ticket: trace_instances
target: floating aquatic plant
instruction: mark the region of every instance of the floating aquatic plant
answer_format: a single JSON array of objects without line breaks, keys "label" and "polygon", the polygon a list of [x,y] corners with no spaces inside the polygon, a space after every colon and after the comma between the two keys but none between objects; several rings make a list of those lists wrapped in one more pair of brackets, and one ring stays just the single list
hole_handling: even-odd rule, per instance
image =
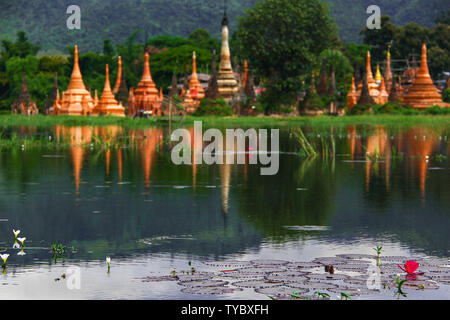
[{"label": "floating aquatic plant", "polygon": [[399,298],[401,297],[399,296],[407,297],[407,293],[406,293],[402,291],[402,287],[407,280],[402,280],[400,276],[401,275],[396,275],[398,276],[394,278],[395,283],[396,281],[397,286],[397,290],[395,294],[393,294]]},{"label": "floating aquatic plant", "polygon": [[17,238],[17,241],[18,239],[21,244],[21,248],[22,247],[24,246],[24,242],[26,239],[26,237],[21,237],[23,238]]},{"label": "floating aquatic plant", "polygon": [[417,268],[418,270],[419,264],[418,262],[409,260],[404,265],[404,269],[402,266],[398,265],[398,267],[407,273],[407,279],[416,279],[418,275],[422,275],[425,273],[416,273]]},{"label": "floating aquatic plant", "polygon": [[1,254],[0,257],[3,261],[3,266],[7,265],[6,264],[6,262],[9,256],[9,254]]},{"label": "floating aquatic plant", "polygon": [[15,238],[16,240],[19,233],[20,235],[20,230],[14,230],[13,228],[13,232],[15,236]]},{"label": "floating aquatic plant", "polygon": [[384,247],[380,246],[375,246],[377,247],[373,249],[376,251],[377,255],[377,266],[380,266],[381,264],[380,258],[382,249]]},{"label": "floating aquatic plant", "polygon": [[347,293],[343,292],[341,292],[340,295],[340,299],[342,300],[346,299],[344,300],[352,300],[351,295]]},{"label": "floating aquatic plant", "polygon": [[330,295],[326,293],[318,291],[314,292],[314,295],[317,295],[318,297],[323,299],[330,298]]},{"label": "floating aquatic plant", "polygon": [[52,244],[51,251],[55,262],[56,264],[57,259],[65,257],[67,249],[67,247],[62,244],[56,241]]},{"label": "floating aquatic plant", "polygon": [[109,274],[110,273],[110,269],[111,259],[108,255],[106,258],[106,260],[108,268],[107,273]]}]

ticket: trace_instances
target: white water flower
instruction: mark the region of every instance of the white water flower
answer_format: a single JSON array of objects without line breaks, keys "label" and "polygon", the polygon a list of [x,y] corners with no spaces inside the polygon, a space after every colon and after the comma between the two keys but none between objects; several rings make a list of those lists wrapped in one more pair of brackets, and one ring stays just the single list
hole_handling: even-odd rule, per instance
[{"label": "white water flower", "polygon": [[17,253],[17,255],[22,256],[26,255],[26,254],[23,250],[23,248],[21,251]]},{"label": "white water flower", "polygon": [[22,237],[24,238],[17,238],[22,244],[23,246],[23,244],[26,239],[26,237]]},{"label": "white water flower", "polygon": [[106,257],[106,261],[109,267],[110,265],[111,259],[108,255],[108,257]]},{"label": "white water flower", "polygon": [[13,232],[15,236],[16,239],[19,233],[20,235],[20,230],[14,230],[13,228]]},{"label": "white water flower", "polygon": [[6,260],[8,259],[9,255],[10,254],[4,254],[0,255],[0,257],[3,261],[4,264],[6,264]]},{"label": "white water flower", "polygon": [[20,249],[20,246],[16,240],[13,246],[13,249]]}]

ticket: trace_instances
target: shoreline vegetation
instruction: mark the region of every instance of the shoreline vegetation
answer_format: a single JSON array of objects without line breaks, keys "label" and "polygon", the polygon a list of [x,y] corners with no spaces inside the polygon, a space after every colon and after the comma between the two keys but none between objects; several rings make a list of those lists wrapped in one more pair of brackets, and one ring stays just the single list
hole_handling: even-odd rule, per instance
[{"label": "shoreline vegetation", "polygon": [[[268,126],[305,125],[317,126],[324,125],[394,125],[398,126],[419,125],[424,125],[428,126],[441,125],[450,126],[450,115],[358,115],[354,116],[344,116],[340,117],[330,116],[301,117],[279,116],[235,117],[236,116],[224,117],[205,116],[199,117],[192,116],[182,117],[173,117],[171,123],[172,127],[180,127],[193,125],[195,121],[202,121],[205,126],[218,126],[222,127],[231,126],[249,127],[256,126]],[[47,116],[39,115],[30,117],[19,115],[9,115],[0,115],[0,128],[4,128],[20,126],[31,126],[43,128],[59,125],[72,126],[102,126],[117,125],[127,128],[161,126],[169,125],[169,117],[154,117],[146,119],[141,119],[125,118],[110,116],[93,117],[63,116]]]}]

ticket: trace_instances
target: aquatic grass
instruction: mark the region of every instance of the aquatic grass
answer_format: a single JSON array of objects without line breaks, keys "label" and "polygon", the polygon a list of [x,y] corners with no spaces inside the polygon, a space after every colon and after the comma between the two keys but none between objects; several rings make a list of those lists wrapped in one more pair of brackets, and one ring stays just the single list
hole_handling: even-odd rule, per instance
[{"label": "aquatic grass", "polygon": [[341,292],[340,295],[340,299],[342,300],[346,299],[344,300],[352,300],[352,299],[351,295],[344,292]]},{"label": "aquatic grass", "polygon": [[315,294],[313,295],[317,295],[319,299],[320,298],[325,299],[330,298],[330,295],[326,293],[318,291],[317,291],[313,293]]},{"label": "aquatic grass", "polygon": [[312,147],[308,140],[305,136],[301,128],[297,128],[297,129],[294,133],[298,142],[299,142],[302,148],[302,150],[306,153],[307,157],[313,157],[317,156],[317,152],[315,148]]},{"label": "aquatic grass", "polygon": [[394,280],[397,286],[397,290],[394,295],[395,297],[396,295],[399,300],[401,296],[406,297],[407,297],[407,293],[403,292],[402,287],[407,281],[408,280],[402,280],[400,276],[401,275],[396,275],[398,276],[394,278]]},{"label": "aquatic grass", "polygon": [[55,263],[57,262],[57,259],[63,258],[66,256],[67,248],[67,247],[62,244],[56,241],[52,244],[51,248],[51,252]]},{"label": "aquatic grass", "polygon": [[378,267],[381,266],[381,262],[380,258],[382,250],[383,247],[381,246],[375,246],[377,247],[372,249],[375,250],[377,254],[377,265]]}]

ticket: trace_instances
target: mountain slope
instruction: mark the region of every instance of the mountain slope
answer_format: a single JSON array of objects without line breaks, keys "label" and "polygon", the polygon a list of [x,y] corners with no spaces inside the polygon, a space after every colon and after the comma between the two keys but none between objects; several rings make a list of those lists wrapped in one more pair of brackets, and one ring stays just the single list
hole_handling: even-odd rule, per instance
[{"label": "mountain slope", "polygon": [[[143,31],[140,35],[140,41],[156,35],[176,35],[185,37],[198,28],[204,28],[217,38],[220,34],[220,25],[223,12],[223,1],[216,0],[81,0],[0,0],[0,38],[13,40],[18,30],[25,30],[33,42],[42,46],[44,50],[53,49],[64,51],[66,46],[79,43],[81,50],[101,50],[104,39],[110,38],[113,43],[121,43],[134,31],[139,29]],[[441,10],[448,10],[450,3],[446,0],[327,0],[333,7],[332,11],[340,30],[340,36],[345,41],[359,41],[359,31],[364,28],[367,17],[366,8],[373,3],[380,6],[383,14],[390,14],[394,23],[402,25],[408,22],[416,22],[423,26],[431,26]],[[245,9],[252,7],[257,0],[229,0],[229,18],[232,31],[237,27],[237,19]],[[67,7],[73,4],[79,5],[81,9],[81,30],[68,30],[65,22],[69,16],[66,12]]]}]

